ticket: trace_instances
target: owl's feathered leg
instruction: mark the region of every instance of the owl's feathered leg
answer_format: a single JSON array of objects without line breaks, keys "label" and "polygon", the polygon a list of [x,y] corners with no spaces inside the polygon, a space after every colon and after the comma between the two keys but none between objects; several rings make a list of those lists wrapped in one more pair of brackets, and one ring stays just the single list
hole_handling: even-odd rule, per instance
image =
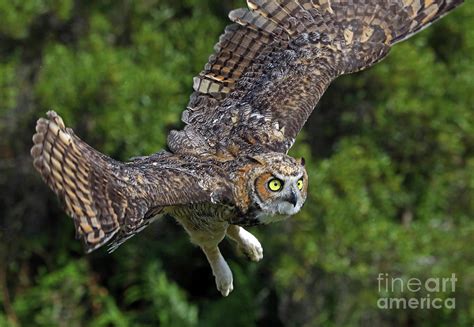
[{"label": "owl's feathered leg", "polygon": [[214,277],[215,275],[216,286],[223,296],[228,296],[233,289],[233,278],[232,273],[227,263],[220,252],[218,246],[201,246],[201,247],[207,258],[211,266]]},{"label": "owl's feathered leg", "polygon": [[263,257],[263,249],[258,239],[249,232],[243,228],[239,226],[235,225],[230,225],[227,230],[227,235],[238,244],[238,247],[247,255],[250,260],[255,261],[260,261]]},{"label": "owl's feathered leg", "polygon": [[215,280],[217,288],[223,296],[228,296],[233,289],[233,278],[231,270],[223,257],[218,247],[219,244],[225,237],[228,224],[224,222],[215,222],[212,224],[212,228],[205,228],[207,225],[202,221],[198,224],[196,224],[196,220],[191,219],[186,215],[180,215],[178,213],[175,217],[184,228],[189,235],[192,243],[199,246],[204,252],[211,267]]}]

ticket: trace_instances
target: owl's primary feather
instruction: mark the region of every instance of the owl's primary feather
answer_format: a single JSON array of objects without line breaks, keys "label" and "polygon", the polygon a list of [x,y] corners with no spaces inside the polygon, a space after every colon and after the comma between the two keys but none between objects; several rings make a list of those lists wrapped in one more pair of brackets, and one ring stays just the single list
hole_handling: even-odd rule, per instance
[{"label": "owl's primary feather", "polygon": [[299,212],[306,199],[308,182],[303,160],[296,160],[286,155],[294,140],[330,83],[338,76],[367,68],[386,57],[392,45],[411,36],[460,4],[463,0],[247,0],[248,8],[231,11],[229,18],[235,23],[227,27],[204,69],[194,80],[194,92],[182,118],[185,125],[183,130],[171,132],[168,137],[169,150],[125,163],[118,162],[96,151],[77,137],[54,111],[38,120],[31,150],[35,167],[49,186],[64,203],[65,210],[74,220],[78,237],[84,241],[87,251],[92,251],[113,238],[112,250],[143,229],[157,216],[166,213],[175,217],[191,236],[191,240],[202,248],[212,268],[218,289],[226,296],[232,289],[232,274],[217,246],[228,235],[252,260],[259,261],[264,253],[257,239],[240,227],[277,221]]}]

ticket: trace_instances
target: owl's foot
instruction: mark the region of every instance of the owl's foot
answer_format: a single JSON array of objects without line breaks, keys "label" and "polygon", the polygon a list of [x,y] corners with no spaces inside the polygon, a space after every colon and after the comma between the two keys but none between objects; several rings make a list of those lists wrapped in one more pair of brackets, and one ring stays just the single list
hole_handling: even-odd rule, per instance
[{"label": "owl's foot", "polygon": [[263,248],[257,238],[250,233],[244,230],[246,234],[242,237],[242,242],[243,243],[239,244],[239,248],[243,251],[250,260],[257,262],[263,259]]},{"label": "owl's foot", "polygon": [[221,293],[224,297],[228,296],[229,294],[233,289],[233,278],[232,273],[229,267],[225,261],[223,260],[219,268],[215,271],[213,273],[215,277],[215,280],[217,288]]},{"label": "owl's foot", "polygon": [[205,247],[201,246],[211,266],[214,277],[215,275],[215,280],[217,288],[223,296],[227,297],[233,289],[233,278],[232,273],[228,265],[223,257],[220,252],[217,246],[209,247]]},{"label": "owl's foot", "polygon": [[243,228],[235,225],[230,225],[227,231],[227,235],[232,239],[237,242],[238,246],[247,257],[251,260],[256,262],[260,261],[263,257],[263,249],[261,244],[257,238]]}]

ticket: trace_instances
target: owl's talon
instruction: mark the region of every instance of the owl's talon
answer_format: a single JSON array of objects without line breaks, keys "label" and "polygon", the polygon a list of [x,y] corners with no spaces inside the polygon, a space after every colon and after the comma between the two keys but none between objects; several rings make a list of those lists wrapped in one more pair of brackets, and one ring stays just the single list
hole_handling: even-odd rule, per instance
[{"label": "owl's talon", "polygon": [[[225,282],[220,284],[218,284],[217,288],[225,298],[226,297],[233,291],[233,284],[231,280],[230,283],[230,284]],[[216,279],[216,283],[219,283],[217,280]]]},{"label": "owl's talon", "polygon": [[246,232],[247,233],[242,233],[241,238],[241,242],[239,246],[239,247],[245,254],[249,259],[249,260],[257,262],[263,259],[263,248],[260,242],[259,242],[257,238],[250,233]]},{"label": "owl's talon", "polygon": [[215,280],[217,288],[221,293],[226,298],[233,289],[233,278],[232,273],[230,269],[226,263],[225,265],[221,266],[219,270],[215,272]]},{"label": "owl's talon", "polygon": [[239,249],[251,260],[256,262],[260,261],[263,257],[263,249],[261,244],[257,238],[243,228],[239,226],[235,225],[230,225],[227,230],[227,235],[233,240],[237,243]]}]

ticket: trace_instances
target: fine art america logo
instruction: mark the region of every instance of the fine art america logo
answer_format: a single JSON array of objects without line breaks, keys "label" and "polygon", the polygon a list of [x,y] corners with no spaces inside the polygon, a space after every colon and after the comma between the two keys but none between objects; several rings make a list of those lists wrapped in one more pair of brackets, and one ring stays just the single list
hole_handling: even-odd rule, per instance
[{"label": "fine art america logo", "polygon": [[456,286],[457,279],[455,273],[452,273],[451,277],[447,277],[441,278],[437,277],[433,277],[425,279],[414,278],[404,279],[397,277],[393,277],[386,273],[379,273],[377,278],[378,284],[379,299],[377,301],[378,308],[383,309],[455,309],[455,299],[454,295]]}]

